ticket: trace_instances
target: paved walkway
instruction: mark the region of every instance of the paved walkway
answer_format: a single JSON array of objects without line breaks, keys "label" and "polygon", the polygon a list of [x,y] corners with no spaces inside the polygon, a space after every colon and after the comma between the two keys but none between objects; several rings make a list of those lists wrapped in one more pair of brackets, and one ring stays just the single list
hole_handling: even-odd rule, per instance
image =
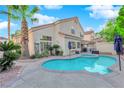
[{"label": "paved walkway", "polygon": [[[28,60],[29,62],[25,62],[21,61],[18,65],[23,67],[22,73],[20,73],[20,76],[16,78],[16,80],[12,82],[7,84],[5,87],[9,87],[24,88],[58,88],[110,88],[114,87],[116,88],[120,87],[124,87],[124,70],[120,72],[118,70],[118,64],[113,65],[111,68],[113,71],[113,72],[107,75],[103,75],[91,73],[85,71],[79,72],[55,72],[47,71],[41,68],[41,63],[45,61],[43,60],[52,59],[56,57],[49,57],[51,58],[38,59],[40,60],[35,60],[35,62],[31,62]],[[122,63],[122,70],[124,67],[124,63]],[[62,57],[58,57],[56,58],[60,58]]]}]

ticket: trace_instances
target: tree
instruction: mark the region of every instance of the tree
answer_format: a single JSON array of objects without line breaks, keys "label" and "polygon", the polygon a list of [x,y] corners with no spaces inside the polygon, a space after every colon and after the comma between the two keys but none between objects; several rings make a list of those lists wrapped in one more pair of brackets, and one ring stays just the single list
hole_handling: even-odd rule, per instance
[{"label": "tree", "polygon": [[22,57],[29,57],[28,42],[28,20],[32,21],[30,22],[34,22],[38,21],[38,19],[33,17],[35,13],[36,13],[40,10],[38,9],[40,8],[36,7],[31,8],[30,6],[26,5],[17,5],[15,6],[14,7],[14,14],[16,14],[16,18],[17,16],[18,20],[21,20],[21,41],[22,53]]},{"label": "tree", "polygon": [[15,17],[12,13],[13,6],[12,5],[10,6],[5,6],[7,7],[7,11],[1,10],[0,9],[0,14],[2,14],[7,15],[8,19],[8,39],[10,42],[10,31],[11,27],[10,29],[11,21],[11,19],[17,19]]},{"label": "tree", "polygon": [[124,5],[120,8],[119,13],[119,15],[116,19],[115,26],[115,30],[123,39],[124,37]]},{"label": "tree", "polygon": [[101,37],[102,38],[109,42],[113,41],[114,40],[115,30],[114,31],[115,24],[115,20],[109,20],[106,24],[105,26],[99,33]]}]

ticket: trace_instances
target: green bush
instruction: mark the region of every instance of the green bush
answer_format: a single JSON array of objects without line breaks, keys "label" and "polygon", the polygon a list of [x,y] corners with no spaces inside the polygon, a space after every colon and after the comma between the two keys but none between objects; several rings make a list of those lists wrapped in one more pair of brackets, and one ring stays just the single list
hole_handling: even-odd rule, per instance
[{"label": "green bush", "polygon": [[19,58],[21,54],[21,47],[17,44],[15,44],[11,41],[7,42],[0,43],[0,51],[5,52],[3,54],[3,58],[0,58],[0,72],[4,70],[10,69],[12,67],[13,63],[13,61]]},{"label": "green bush", "polygon": [[36,54],[35,54],[29,57],[32,59],[39,58],[43,57],[42,56],[42,55],[38,53]]},{"label": "green bush", "polygon": [[35,53],[35,58],[41,58],[43,56],[41,54],[37,53],[36,55]]},{"label": "green bush", "polygon": [[35,55],[31,55],[30,57],[31,59],[35,59],[36,58]]},{"label": "green bush", "polygon": [[49,52],[50,51],[46,50],[44,51],[40,54],[41,53],[38,53],[34,55],[30,56],[31,59],[40,58],[49,56]]},{"label": "green bush", "polygon": [[53,47],[55,50],[55,55],[59,55],[59,50],[57,50],[61,47],[59,45],[55,44],[54,43]]},{"label": "green bush", "polygon": [[43,51],[41,55],[43,56],[41,57],[45,57],[49,56],[49,52],[50,51],[46,50],[44,51]]},{"label": "green bush", "polygon": [[49,47],[48,48],[49,52],[50,50],[50,55],[53,55],[53,49],[55,49],[51,46]]}]

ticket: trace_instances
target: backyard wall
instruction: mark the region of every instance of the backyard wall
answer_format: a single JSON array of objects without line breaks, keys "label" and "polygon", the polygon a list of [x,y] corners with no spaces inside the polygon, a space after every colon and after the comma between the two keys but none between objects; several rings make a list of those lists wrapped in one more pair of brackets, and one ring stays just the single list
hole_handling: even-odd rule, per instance
[{"label": "backyard wall", "polygon": [[96,49],[100,51],[101,52],[106,53],[104,52],[109,53],[116,54],[116,51],[115,53],[113,43],[105,42],[96,42]]}]

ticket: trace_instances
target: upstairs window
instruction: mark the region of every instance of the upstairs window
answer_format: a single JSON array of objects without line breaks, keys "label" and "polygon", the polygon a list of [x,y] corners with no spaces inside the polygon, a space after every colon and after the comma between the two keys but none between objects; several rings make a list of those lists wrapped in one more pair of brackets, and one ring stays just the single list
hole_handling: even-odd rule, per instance
[{"label": "upstairs window", "polygon": [[75,34],[75,29],[72,28],[71,31],[72,34]]},{"label": "upstairs window", "polygon": [[52,37],[48,36],[44,36],[43,35],[42,40],[52,41]]}]

